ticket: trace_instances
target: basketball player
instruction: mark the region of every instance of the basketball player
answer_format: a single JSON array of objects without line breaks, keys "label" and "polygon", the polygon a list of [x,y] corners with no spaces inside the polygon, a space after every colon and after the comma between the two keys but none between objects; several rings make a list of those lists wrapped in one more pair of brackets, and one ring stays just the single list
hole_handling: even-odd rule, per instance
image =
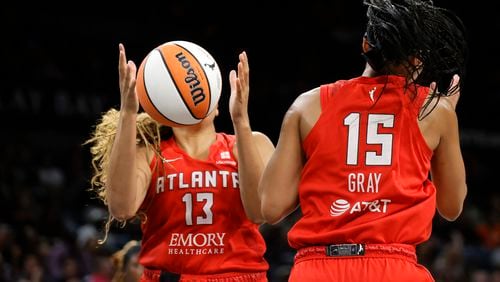
[{"label": "basketball player", "polygon": [[[197,125],[171,128],[160,125],[145,113],[138,113],[139,104],[135,86],[137,68],[132,61],[127,61],[124,46],[119,44],[119,77],[121,97],[120,111],[112,109],[105,114],[87,143],[92,143],[91,149],[95,171],[92,183],[109,210],[112,218],[123,222],[138,215],[142,220],[142,243],[139,261],[145,268],[140,281],[267,281],[266,273],[269,267],[263,256],[265,251],[265,242],[258,229],[262,221],[257,186],[265,165],[275,148],[268,136],[251,130],[247,110],[249,90],[249,67],[246,52],[240,53],[237,71],[231,71],[229,77],[231,89],[230,109],[235,135],[215,132],[214,119],[218,113],[217,109]],[[251,205],[243,206],[242,198]]]},{"label": "basketball player", "polygon": [[429,239],[436,207],[442,217],[450,221],[455,220],[461,213],[467,189],[455,108],[459,94],[460,77],[464,73],[466,46],[463,28],[459,19],[450,12],[434,6],[431,1],[417,0],[366,0],[368,22],[362,42],[362,52],[367,64],[361,76],[324,85],[302,94],[294,102],[285,115],[276,149],[265,170],[259,189],[261,197],[263,217],[271,224],[277,223],[300,205],[302,215],[288,233],[288,242],[297,252],[289,281],[434,281],[429,271],[417,262],[415,246]]}]

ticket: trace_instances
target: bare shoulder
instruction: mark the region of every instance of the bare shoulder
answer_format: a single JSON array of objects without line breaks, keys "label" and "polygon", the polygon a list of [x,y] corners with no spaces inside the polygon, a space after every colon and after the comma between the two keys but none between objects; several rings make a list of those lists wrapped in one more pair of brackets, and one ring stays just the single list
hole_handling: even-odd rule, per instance
[{"label": "bare shoulder", "polygon": [[284,118],[284,122],[287,122],[289,120],[300,120],[301,116],[302,116],[313,109],[319,106],[320,108],[320,88],[318,87],[305,92],[304,92],[297,97],[287,111]]},{"label": "bare shoulder", "polygon": [[419,126],[430,149],[435,150],[440,143],[443,137],[454,133],[454,132],[458,126],[457,118],[453,103],[448,97],[441,97],[439,98],[435,98],[423,109],[421,114],[424,118],[419,121]]},{"label": "bare shoulder", "polygon": [[298,96],[308,97],[310,98],[314,96],[319,96],[320,91],[320,87],[319,86],[303,93],[300,95]]},{"label": "bare shoulder", "polygon": [[303,93],[298,96],[292,105],[292,108],[301,109],[310,109],[308,108],[315,105],[319,105],[320,101],[320,87],[316,87],[316,88],[310,90]]},{"label": "bare shoulder", "polygon": [[452,101],[456,98],[454,97],[450,97],[446,96],[448,97],[441,97],[441,98],[439,102],[440,107],[444,109],[443,110],[450,112],[455,113],[455,106],[456,102]]},{"label": "bare shoulder", "polygon": [[280,135],[277,146],[279,145],[279,141],[286,138],[282,136],[297,136],[301,137],[306,136],[321,114],[320,91],[320,87],[316,87],[308,91],[301,93],[293,102],[286,112],[283,118],[280,131]]},{"label": "bare shoulder", "polygon": [[265,146],[266,147],[274,147],[274,145],[270,138],[265,134],[259,131],[252,131],[252,135],[254,142],[256,142],[259,147]]},{"label": "bare shoulder", "polygon": [[446,97],[438,97],[440,98],[435,97],[424,110],[423,114],[427,116],[434,121],[445,120],[449,118],[455,118],[456,114],[453,101],[451,100],[454,98]]},{"label": "bare shoulder", "polygon": [[316,123],[320,116],[322,111],[321,106],[320,91],[320,87],[316,87],[298,96],[287,114],[291,119],[295,121],[300,133],[301,141],[305,138]]},{"label": "bare shoulder", "polygon": [[253,138],[256,139],[269,139],[267,135],[259,131],[252,131]]}]

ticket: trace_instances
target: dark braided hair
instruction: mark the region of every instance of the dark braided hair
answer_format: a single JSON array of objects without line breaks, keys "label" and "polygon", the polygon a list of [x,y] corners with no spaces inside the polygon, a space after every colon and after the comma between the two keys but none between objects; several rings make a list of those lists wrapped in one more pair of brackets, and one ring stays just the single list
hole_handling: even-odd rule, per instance
[{"label": "dark braided hair", "polygon": [[[410,57],[416,57],[422,64],[423,68],[415,83],[422,85],[428,85],[432,82],[437,82],[437,90],[431,93],[432,98],[451,95],[457,91],[449,86],[454,73],[464,78],[467,53],[467,43],[465,37],[465,29],[461,20],[452,12],[443,8],[434,6],[432,0],[364,0],[364,4],[368,6],[367,13],[367,19],[366,38],[372,49],[363,54],[366,60],[375,71],[381,74],[390,74],[390,65],[402,65],[407,67],[408,73],[412,75],[419,71],[418,66],[414,66],[407,63]],[[463,85],[463,78],[459,83]]]}]

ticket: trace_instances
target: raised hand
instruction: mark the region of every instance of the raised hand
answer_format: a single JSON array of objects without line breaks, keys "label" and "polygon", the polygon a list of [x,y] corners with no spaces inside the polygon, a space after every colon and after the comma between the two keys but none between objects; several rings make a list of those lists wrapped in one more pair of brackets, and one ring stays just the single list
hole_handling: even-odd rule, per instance
[{"label": "raised hand", "polygon": [[249,123],[248,110],[249,86],[249,66],[247,57],[246,52],[242,52],[239,56],[239,62],[237,68],[237,74],[235,70],[231,70],[229,76],[231,92],[229,104],[229,109],[231,117],[233,124],[242,123]]},{"label": "raised hand", "polygon": [[449,99],[449,100],[453,106],[454,109],[456,109],[457,104],[460,97],[460,79],[459,75],[455,74],[452,79],[450,86],[450,89],[454,90],[448,95]]},{"label": "raised hand", "polygon": [[130,112],[137,113],[139,109],[139,102],[135,88],[136,82],[137,67],[133,61],[127,61],[126,56],[124,45],[120,43],[119,46],[119,83],[121,99],[121,105],[120,110]]}]

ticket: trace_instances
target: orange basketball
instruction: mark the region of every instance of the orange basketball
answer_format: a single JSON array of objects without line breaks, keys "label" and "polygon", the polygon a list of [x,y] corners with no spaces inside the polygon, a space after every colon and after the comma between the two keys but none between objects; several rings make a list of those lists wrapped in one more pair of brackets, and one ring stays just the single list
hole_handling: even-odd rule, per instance
[{"label": "orange basketball", "polygon": [[186,41],[170,41],[155,48],[146,56],[139,67],[137,78],[136,89],[141,106],[153,119],[167,126],[177,127],[197,124],[216,108],[221,92],[222,83],[221,74],[218,66],[211,54],[197,44]]}]

